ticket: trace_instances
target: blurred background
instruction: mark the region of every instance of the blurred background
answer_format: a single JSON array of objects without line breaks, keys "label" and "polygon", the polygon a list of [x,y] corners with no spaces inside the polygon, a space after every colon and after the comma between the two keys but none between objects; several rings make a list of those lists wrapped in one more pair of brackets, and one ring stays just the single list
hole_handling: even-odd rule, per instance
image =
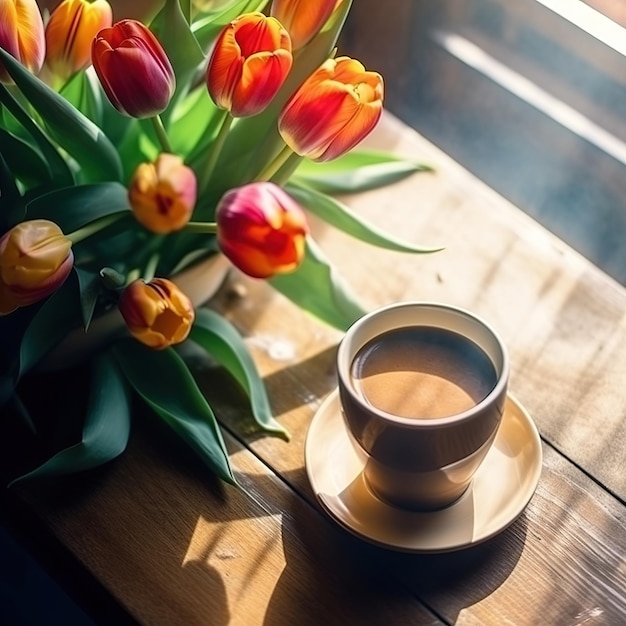
[{"label": "blurred background", "polygon": [[441,0],[355,0],[344,34],[341,51],[360,58],[368,68],[380,71],[386,80],[386,107],[492,187],[619,281],[626,285],[626,108],[626,2],[622,0]]}]

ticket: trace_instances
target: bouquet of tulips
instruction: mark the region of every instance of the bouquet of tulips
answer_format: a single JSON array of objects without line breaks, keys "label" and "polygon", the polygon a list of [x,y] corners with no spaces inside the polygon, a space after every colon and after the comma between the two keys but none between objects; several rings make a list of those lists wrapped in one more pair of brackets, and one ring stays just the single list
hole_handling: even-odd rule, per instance
[{"label": "bouquet of tulips", "polygon": [[38,430],[20,393],[23,380],[58,342],[79,327],[88,337],[94,320],[112,311],[120,312],[120,328],[89,362],[92,379],[79,439],[67,441],[19,479],[74,473],[107,462],[123,452],[128,439],[132,397],[135,392],[227,482],[235,483],[216,417],[200,391],[179,348],[184,341],[197,344],[228,370],[250,398],[251,412],[262,430],[287,435],[272,415],[263,382],[239,332],[225,319],[208,308],[197,308],[176,282],[177,273],[211,255],[223,255],[243,273],[267,281],[307,312],[332,325],[344,329],[364,311],[339,279],[310,235],[306,218],[309,213],[367,243],[416,254],[430,250],[386,236],[354,214],[334,196],[387,184],[425,167],[383,154],[352,150],[377,124],[383,109],[383,79],[354,59],[336,54],[337,40],[352,3],[348,0],[223,0],[196,8],[187,0],[167,0],[149,24],[129,19],[116,21],[107,0],[63,0],[49,15],[32,0],[0,0],[0,403]]}]

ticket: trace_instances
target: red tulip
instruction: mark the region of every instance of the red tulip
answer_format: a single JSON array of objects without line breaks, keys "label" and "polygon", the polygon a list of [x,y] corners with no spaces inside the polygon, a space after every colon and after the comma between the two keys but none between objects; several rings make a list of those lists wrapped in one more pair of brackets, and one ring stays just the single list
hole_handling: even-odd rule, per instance
[{"label": "red tulip", "polygon": [[92,41],[100,30],[110,27],[112,23],[112,10],[107,0],[96,0],[92,2],[85,0],[63,0],[53,11],[45,28],[46,48],[46,66],[53,75],[63,81],[91,64],[91,49]]},{"label": "red tulip", "polygon": [[155,233],[166,234],[183,228],[191,218],[195,206],[197,183],[193,170],[185,165],[180,157],[162,152],[154,163],[143,163],[139,165],[134,174],[129,187],[129,201],[136,219],[149,230]]},{"label": "red tulip", "polygon": [[74,257],[71,248],[71,242],[56,224],[47,220],[38,219],[19,223],[0,238],[0,314],[9,313],[18,307],[30,305],[48,296],[59,288],[67,278],[73,266]]},{"label": "red tulip", "polygon": [[161,278],[155,278],[147,283],[142,280],[137,280],[129,284],[121,294],[118,306],[129,330],[134,337],[149,347],[156,349],[163,349],[184,341],[189,334],[195,318],[195,313],[192,302],[174,283],[167,279]]},{"label": "red tulip", "polygon": [[383,79],[378,73],[367,71],[359,61],[346,57],[329,59],[302,84],[285,105],[278,119],[280,134],[289,147],[298,154],[316,161],[326,161],[334,159],[349,151],[371,132],[381,117],[383,108]]},{"label": "red tulip", "polygon": [[167,107],[175,89],[175,78],[172,66],[163,48],[151,31],[138,20],[122,20],[111,27],[101,30],[93,41],[92,48],[92,60],[95,71],[109,100],[118,111],[129,116],[139,118],[152,117],[160,113]]},{"label": "red tulip", "polygon": [[320,30],[326,23],[334,11],[344,0],[273,0],[271,8],[271,15],[279,20],[289,32],[294,50],[298,50],[306,45]]},{"label": "red tulip", "polygon": [[[45,51],[45,41],[43,21],[37,4],[35,0],[0,0],[0,45],[23,65],[34,73],[38,73],[43,64]],[[12,79],[1,62],[0,65],[0,82],[11,83]]]},{"label": "red tulip", "polygon": [[251,116],[261,112],[272,100],[284,82],[292,66],[291,42],[288,33],[276,19],[259,13],[251,13],[240,16],[223,29],[214,47],[207,70],[207,85],[210,96],[218,107],[229,111],[235,117]]},{"label": "red tulip", "polygon": [[304,256],[305,240],[308,230],[305,214],[301,208],[288,194],[275,184],[267,182],[258,182],[249,184],[226,193],[222,198],[216,211],[216,218],[218,229],[218,243],[223,253],[241,270],[252,277],[263,278],[295,270]]}]

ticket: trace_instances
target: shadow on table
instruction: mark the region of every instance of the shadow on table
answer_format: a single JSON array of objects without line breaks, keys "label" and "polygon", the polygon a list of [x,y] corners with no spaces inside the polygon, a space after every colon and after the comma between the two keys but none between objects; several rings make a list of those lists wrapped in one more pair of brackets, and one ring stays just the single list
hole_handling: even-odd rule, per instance
[{"label": "shadow on table", "polygon": [[[341,580],[341,593],[354,595],[363,606],[364,615],[369,617],[366,623],[424,623],[425,615],[416,620],[416,604],[407,600],[413,596],[436,616],[454,624],[461,610],[479,602],[497,590],[507,579],[516,566],[524,548],[527,530],[527,521],[524,513],[507,529],[497,536],[477,546],[455,552],[440,554],[408,554],[377,547],[358,538],[330,522],[310,524],[310,511],[295,503],[290,509],[295,514],[293,518],[283,515],[283,542],[287,565],[276,587],[268,608],[265,623],[269,626],[280,623],[279,609],[293,592],[291,581],[301,567],[293,542],[302,542],[308,552],[318,563],[317,571],[331,572]],[[383,620],[379,609],[381,601],[388,604],[389,620]]]}]

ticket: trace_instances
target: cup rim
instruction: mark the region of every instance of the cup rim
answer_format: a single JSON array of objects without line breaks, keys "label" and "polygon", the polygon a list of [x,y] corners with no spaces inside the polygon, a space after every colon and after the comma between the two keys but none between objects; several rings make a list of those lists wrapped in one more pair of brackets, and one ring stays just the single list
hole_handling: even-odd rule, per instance
[{"label": "cup rim", "polygon": [[[506,392],[510,371],[509,355],[505,345],[500,336],[491,325],[480,316],[464,308],[449,304],[433,301],[403,301],[384,306],[367,313],[354,322],[347,330],[338,347],[337,360],[337,371],[341,387],[366,411],[382,420],[406,427],[413,430],[437,428],[470,420],[479,413],[497,397]],[[502,367],[496,383],[489,393],[481,400],[469,409],[460,413],[436,418],[419,418],[399,416],[379,408],[371,404],[365,404],[361,396],[357,394],[350,382],[349,370],[352,360],[347,364],[348,359],[344,354],[348,348],[345,339],[348,335],[367,323],[371,318],[392,310],[415,307],[447,310],[456,314],[461,314],[483,326],[494,338],[502,356]]]}]

